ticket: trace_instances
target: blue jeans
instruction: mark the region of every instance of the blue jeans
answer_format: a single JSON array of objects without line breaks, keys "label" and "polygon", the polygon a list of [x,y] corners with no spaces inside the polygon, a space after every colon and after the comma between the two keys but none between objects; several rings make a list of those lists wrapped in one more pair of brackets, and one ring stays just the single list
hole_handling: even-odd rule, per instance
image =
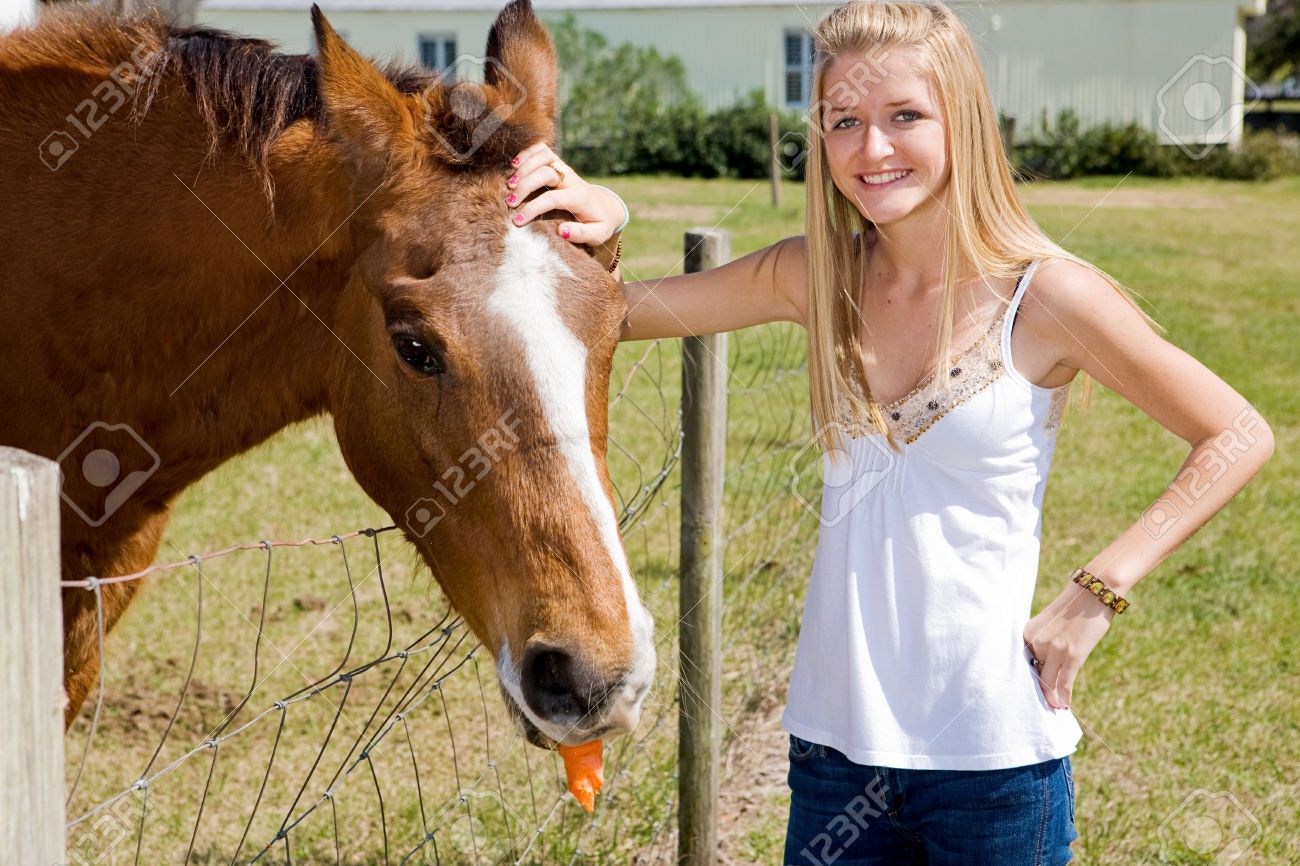
[{"label": "blue jeans", "polygon": [[1074,785],[1069,757],[1001,770],[916,770],[854,764],[836,749],[791,736],[789,780],[792,795],[784,862],[788,866],[1028,866],[1057,866],[1071,861],[1070,843],[1078,837],[1074,827]]}]

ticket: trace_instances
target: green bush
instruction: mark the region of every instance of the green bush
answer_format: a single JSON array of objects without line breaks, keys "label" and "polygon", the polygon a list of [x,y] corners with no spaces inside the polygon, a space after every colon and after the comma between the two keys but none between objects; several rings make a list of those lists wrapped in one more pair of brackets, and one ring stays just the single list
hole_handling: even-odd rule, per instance
[{"label": "green bush", "polygon": [[1154,133],[1135,124],[1120,126],[1103,125],[1084,131],[1081,142],[1083,173],[1088,174],[1133,174],[1153,176],[1170,176],[1172,170],[1166,150]]},{"label": "green bush", "polygon": [[1071,110],[1060,113],[1054,126],[1049,126],[1044,117],[1040,132],[1013,147],[1012,162],[1019,173],[1032,178],[1063,179],[1074,177],[1081,173],[1080,168],[1078,142],[1080,135],[1080,125],[1077,117]]},{"label": "green bush", "polygon": [[551,27],[563,75],[561,92],[560,143],[566,159],[585,173],[606,174],[653,171],[679,171],[694,161],[694,155],[684,151],[678,129],[699,127],[705,115],[696,96],[686,86],[684,68],[679,58],[662,56],[656,49],[625,44],[613,48],[596,32],[578,28],[571,15]]},{"label": "green bush", "polygon": [[1154,133],[1135,124],[1121,126],[1103,125],[1084,130],[1075,112],[1067,109],[1059,113],[1054,124],[1049,126],[1044,118],[1040,133],[1013,148],[1013,163],[1019,172],[1027,177],[1058,180],[1096,174],[1135,174],[1155,176],[1168,176],[1174,173],[1169,157]]},{"label": "green bush", "polygon": [[[769,177],[771,169],[771,140],[770,117],[772,112],[761,89],[751,91],[747,98],[728,107],[720,108],[707,116],[698,139],[699,153],[698,163],[699,173],[708,176],[726,176],[747,179],[759,179]],[[794,113],[778,112],[778,142],[798,142],[802,148],[804,125]],[[803,178],[802,151],[798,157],[783,159],[784,173]]]},{"label": "green bush", "polygon": [[1246,131],[1238,148],[1219,146],[1194,159],[1177,146],[1160,144],[1155,133],[1133,124],[1123,126],[1103,125],[1084,130],[1074,112],[1067,109],[1059,113],[1054,124],[1042,123],[1038,134],[1014,147],[1012,159],[1017,170],[1026,178],[1062,180],[1085,175],[1116,174],[1133,174],[1157,177],[1195,176],[1245,180],[1265,180],[1284,175],[1300,174],[1300,136],[1282,131],[1256,132]]},{"label": "green bush", "polygon": [[1185,173],[1229,179],[1248,180],[1267,180],[1282,176],[1300,174],[1300,135],[1279,131],[1247,131],[1243,136],[1241,145],[1235,149],[1217,147],[1200,160],[1185,159]]},{"label": "green bush", "polygon": [[[770,113],[760,89],[734,105],[709,113],[687,85],[681,59],[660,55],[655,49],[624,44],[613,48],[599,33],[578,27],[571,14],[550,25],[562,71],[560,141],[566,160],[583,172],[595,174],[668,173],[684,176],[762,178],[770,173]],[[802,124],[795,115],[785,112],[779,114],[780,133],[788,143],[802,141]],[[802,179],[802,155],[786,156],[787,174]]]}]

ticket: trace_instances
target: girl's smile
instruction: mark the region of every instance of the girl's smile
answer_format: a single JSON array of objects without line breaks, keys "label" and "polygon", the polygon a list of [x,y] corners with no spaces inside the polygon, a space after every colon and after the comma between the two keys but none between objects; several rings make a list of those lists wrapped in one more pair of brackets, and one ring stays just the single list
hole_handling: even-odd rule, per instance
[{"label": "girl's smile", "polygon": [[908,169],[885,171],[868,174],[860,174],[855,176],[861,186],[874,193],[897,187],[907,181],[912,175],[912,170]]}]

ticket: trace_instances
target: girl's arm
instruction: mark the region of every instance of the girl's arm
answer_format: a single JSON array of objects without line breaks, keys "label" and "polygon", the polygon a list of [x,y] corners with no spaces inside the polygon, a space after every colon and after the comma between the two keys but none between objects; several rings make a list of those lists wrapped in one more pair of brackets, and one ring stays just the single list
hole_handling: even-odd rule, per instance
[{"label": "girl's arm", "polygon": [[[1271,429],[1256,409],[1239,393],[1193,357],[1156,334],[1127,301],[1096,273],[1073,262],[1055,262],[1041,270],[1026,298],[1021,322],[1035,339],[1058,348],[1058,364],[1084,372],[1129,401],[1189,445],[1189,453],[1178,473],[1157,499],[1121,535],[1082,566],[1122,597],[1223,508],[1267,462],[1275,449]],[[1081,665],[1117,614],[1081,586],[1067,581],[1064,592],[1026,626],[1024,640],[1044,663],[1040,673],[1045,696],[1051,705],[1068,707],[1073,682]]]},{"label": "girl's arm", "polygon": [[734,330],[775,321],[790,321],[806,325],[807,295],[803,237],[792,237],[708,271],[622,285],[628,309],[620,339],[625,341],[668,337],[695,336]]},{"label": "girl's arm", "polygon": [[[806,323],[807,289],[803,237],[792,237],[706,272],[626,284],[626,267],[616,271],[628,308],[620,339],[625,341],[717,333],[775,321]],[[585,182],[543,142],[524,150],[511,161],[513,173],[507,183],[507,202],[513,210],[512,224],[519,227],[552,210],[568,210],[575,218],[556,227],[561,236],[575,243],[593,246],[606,245],[626,224],[627,212],[620,198],[610,190]],[[544,192],[529,198],[536,191],[545,188]]]}]

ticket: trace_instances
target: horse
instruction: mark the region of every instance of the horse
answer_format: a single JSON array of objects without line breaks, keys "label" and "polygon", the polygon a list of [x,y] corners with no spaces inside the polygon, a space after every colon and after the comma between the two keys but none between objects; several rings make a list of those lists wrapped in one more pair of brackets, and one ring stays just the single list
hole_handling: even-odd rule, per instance
[{"label": "horse", "polygon": [[[502,696],[527,740],[545,749],[617,735],[635,728],[655,667],[652,619],[638,596],[620,535],[606,460],[609,375],[626,309],[616,280],[596,253],[558,239],[555,212],[525,228],[510,226],[505,183],[511,156],[536,140],[554,141],[557,67],[553,43],[527,0],[513,0],[501,10],[489,34],[482,83],[370,61],[347,44],[313,6],[317,56],[281,54],[269,43],[202,27],[175,28],[155,14],[120,19],[82,8],[0,37],[0,228],[8,250],[0,277],[0,443],[55,459],[61,468],[61,555],[64,580],[130,575],[153,563],[178,494],[208,473],[293,423],[328,412],[349,470],[366,493],[392,516],[470,630],[494,655]],[[71,725],[99,674],[95,593],[70,588],[63,595],[66,727]],[[99,583],[104,627],[113,628],[142,583]]]}]

